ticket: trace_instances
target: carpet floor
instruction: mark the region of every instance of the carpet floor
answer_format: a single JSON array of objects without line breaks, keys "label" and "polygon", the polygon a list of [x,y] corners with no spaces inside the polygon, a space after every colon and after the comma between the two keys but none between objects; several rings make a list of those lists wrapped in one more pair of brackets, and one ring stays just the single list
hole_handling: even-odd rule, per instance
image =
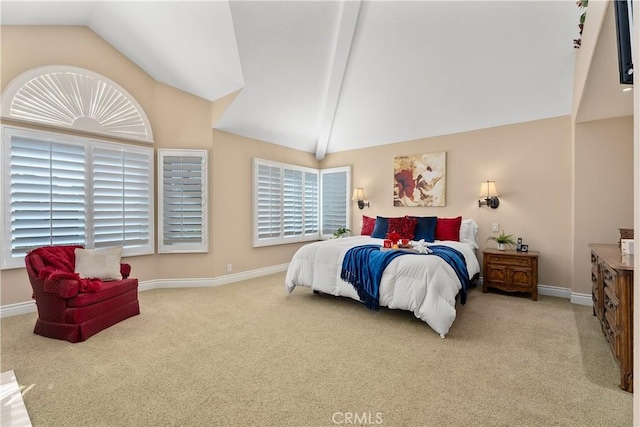
[{"label": "carpet floor", "polygon": [[30,388],[23,398],[34,426],[324,426],[347,425],[428,426],[631,426],[633,395],[618,389],[618,369],[590,307],[571,304],[566,300],[541,295],[536,303],[527,297],[471,289],[466,306],[458,306],[457,318],[445,340],[409,312],[385,309],[373,313],[354,300],[314,294],[307,288],[297,288],[288,296],[284,289],[284,273],[212,288],[158,289],[140,293],[141,314],[106,329],[83,343],[73,344],[32,334],[35,313],[1,320],[1,371],[14,370],[20,384]]}]

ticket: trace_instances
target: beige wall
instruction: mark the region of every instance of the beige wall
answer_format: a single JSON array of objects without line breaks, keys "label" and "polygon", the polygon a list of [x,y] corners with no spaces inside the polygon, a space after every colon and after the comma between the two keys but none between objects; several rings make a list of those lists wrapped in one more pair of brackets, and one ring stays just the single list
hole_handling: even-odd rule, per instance
[{"label": "beige wall", "polygon": [[252,246],[252,161],[253,157],[310,167],[319,167],[313,154],[255,140],[224,132],[213,130],[213,153],[210,170],[212,191],[214,195],[211,206],[213,211],[210,223],[213,229],[213,256],[214,276],[226,275],[226,265],[231,263],[235,272],[263,268],[288,263],[294,253],[302,244],[292,244],[254,248]]},{"label": "beige wall", "polygon": [[0,76],[3,89],[11,79],[31,68],[48,65],[70,65],[86,68],[106,76],[115,81],[135,97],[145,110],[150,119],[153,113],[150,108],[154,103],[154,91],[155,81],[134,64],[86,27],[34,26],[0,26],[2,46]]},{"label": "beige wall", "polygon": [[[211,150],[212,144],[211,127],[211,102],[185,93],[156,81],[86,27],[26,27],[2,26],[1,79],[3,90],[14,77],[31,68],[48,65],[69,65],[85,68],[103,75],[119,84],[137,100],[148,116],[154,133],[154,148],[195,148]],[[184,277],[192,278],[211,277],[212,273],[211,263],[203,261],[207,255],[154,255],[125,259],[132,264],[135,276],[142,280],[161,278]],[[3,270],[1,274],[2,281],[0,303],[4,305],[31,300],[31,290],[24,269]]]},{"label": "beige wall", "polygon": [[[157,279],[188,278],[213,278],[227,274],[225,265],[232,263],[234,273],[287,263],[299,245],[286,245],[274,248],[253,249],[251,243],[251,158],[255,155],[267,159],[311,166],[318,166],[312,155],[283,147],[254,141],[212,130],[211,124],[228,105],[234,94],[213,103],[157,82],[86,27],[3,27],[1,29],[1,80],[2,90],[14,78],[26,70],[39,66],[61,64],[85,68],[110,78],[134,96],[148,116],[154,133],[154,148],[188,148],[208,150],[210,167],[209,208],[209,228],[210,250],[208,254],[160,254],[127,258],[133,267],[133,274],[142,281]],[[31,289],[24,269],[13,269],[0,272],[0,306],[31,301]]]},{"label": "beige wall", "polygon": [[634,167],[633,156],[633,116],[575,124],[575,210],[574,225],[575,229],[574,244],[574,278],[573,291],[581,293],[591,294],[591,275],[589,243],[617,243],[619,238],[619,228],[633,228],[634,199],[633,186]]},{"label": "beige wall", "polygon": [[[361,226],[361,215],[375,216],[430,215],[445,217],[461,215],[465,218],[473,218],[479,225],[478,241],[481,248],[495,246],[485,241],[491,234],[491,224],[496,222],[508,233],[521,238],[533,250],[540,251],[539,283],[561,287],[570,287],[571,219],[571,121],[569,116],[549,119],[381,146],[373,148],[330,154],[322,163],[323,168],[351,164],[353,187],[364,187],[372,208],[361,210],[353,208],[351,227],[358,233]],[[392,206],[393,176],[393,156],[434,152],[447,151],[447,173],[446,206],[435,208],[400,208]],[[495,209],[477,206],[481,181],[494,179],[500,195],[500,207]]]}]

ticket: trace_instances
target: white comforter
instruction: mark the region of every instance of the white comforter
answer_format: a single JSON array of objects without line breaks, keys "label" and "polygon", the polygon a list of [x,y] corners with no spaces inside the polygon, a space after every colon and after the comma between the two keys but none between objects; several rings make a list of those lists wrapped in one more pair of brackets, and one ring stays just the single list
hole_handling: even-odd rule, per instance
[{"label": "white comforter", "polygon": [[[379,305],[394,309],[400,309],[412,311],[416,317],[422,320],[443,337],[447,334],[456,317],[455,298],[461,287],[460,283],[453,268],[438,256],[430,255],[410,255],[400,256],[392,260],[384,271],[379,288],[380,293]],[[300,248],[293,256],[286,275],[285,288],[290,294],[296,286],[305,286],[330,295],[349,297],[359,301],[359,296],[351,284],[340,279],[343,258],[348,249],[363,244],[382,244],[382,240],[363,235],[310,243]],[[437,241],[433,244],[450,246],[462,253],[465,258],[470,279],[479,271],[479,264],[472,244],[452,241]]]}]

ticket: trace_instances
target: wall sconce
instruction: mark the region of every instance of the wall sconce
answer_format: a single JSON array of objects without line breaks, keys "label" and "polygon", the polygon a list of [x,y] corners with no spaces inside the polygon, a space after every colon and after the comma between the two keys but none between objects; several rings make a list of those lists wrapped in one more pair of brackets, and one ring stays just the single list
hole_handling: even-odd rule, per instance
[{"label": "wall sconce", "polygon": [[480,197],[484,197],[484,200],[478,200],[479,207],[483,206],[487,206],[495,209],[499,206],[499,202],[498,195],[495,184],[495,181],[484,181],[481,186]]},{"label": "wall sconce", "polygon": [[357,202],[358,208],[362,210],[365,206],[370,207],[370,202],[365,202],[364,200],[365,196],[364,193],[364,188],[355,188],[353,192],[352,200]]}]

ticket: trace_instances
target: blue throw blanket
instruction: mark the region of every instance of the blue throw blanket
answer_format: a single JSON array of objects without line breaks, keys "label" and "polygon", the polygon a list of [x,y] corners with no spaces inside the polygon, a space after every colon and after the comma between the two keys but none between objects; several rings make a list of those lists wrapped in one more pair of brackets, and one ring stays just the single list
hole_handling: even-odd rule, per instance
[{"label": "blue throw blanket", "polygon": [[[349,249],[346,253],[342,264],[341,279],[351,284],[357,292],[361,301],[371,310],[377,310],[379,306],[379,287],[382,274],[387,265],[398,256],[406,254],[417,254],[413,252],[399,250],[395,251],[381,251],[379,245],[363,245]],[[468,271],[462,254],[455,249],[445,246],[438,245],[429,247],[432,255],[438,256],[450,264],[454,269],[462,285],[461,298],[461,303],[465,305],[468,279]]]}]

